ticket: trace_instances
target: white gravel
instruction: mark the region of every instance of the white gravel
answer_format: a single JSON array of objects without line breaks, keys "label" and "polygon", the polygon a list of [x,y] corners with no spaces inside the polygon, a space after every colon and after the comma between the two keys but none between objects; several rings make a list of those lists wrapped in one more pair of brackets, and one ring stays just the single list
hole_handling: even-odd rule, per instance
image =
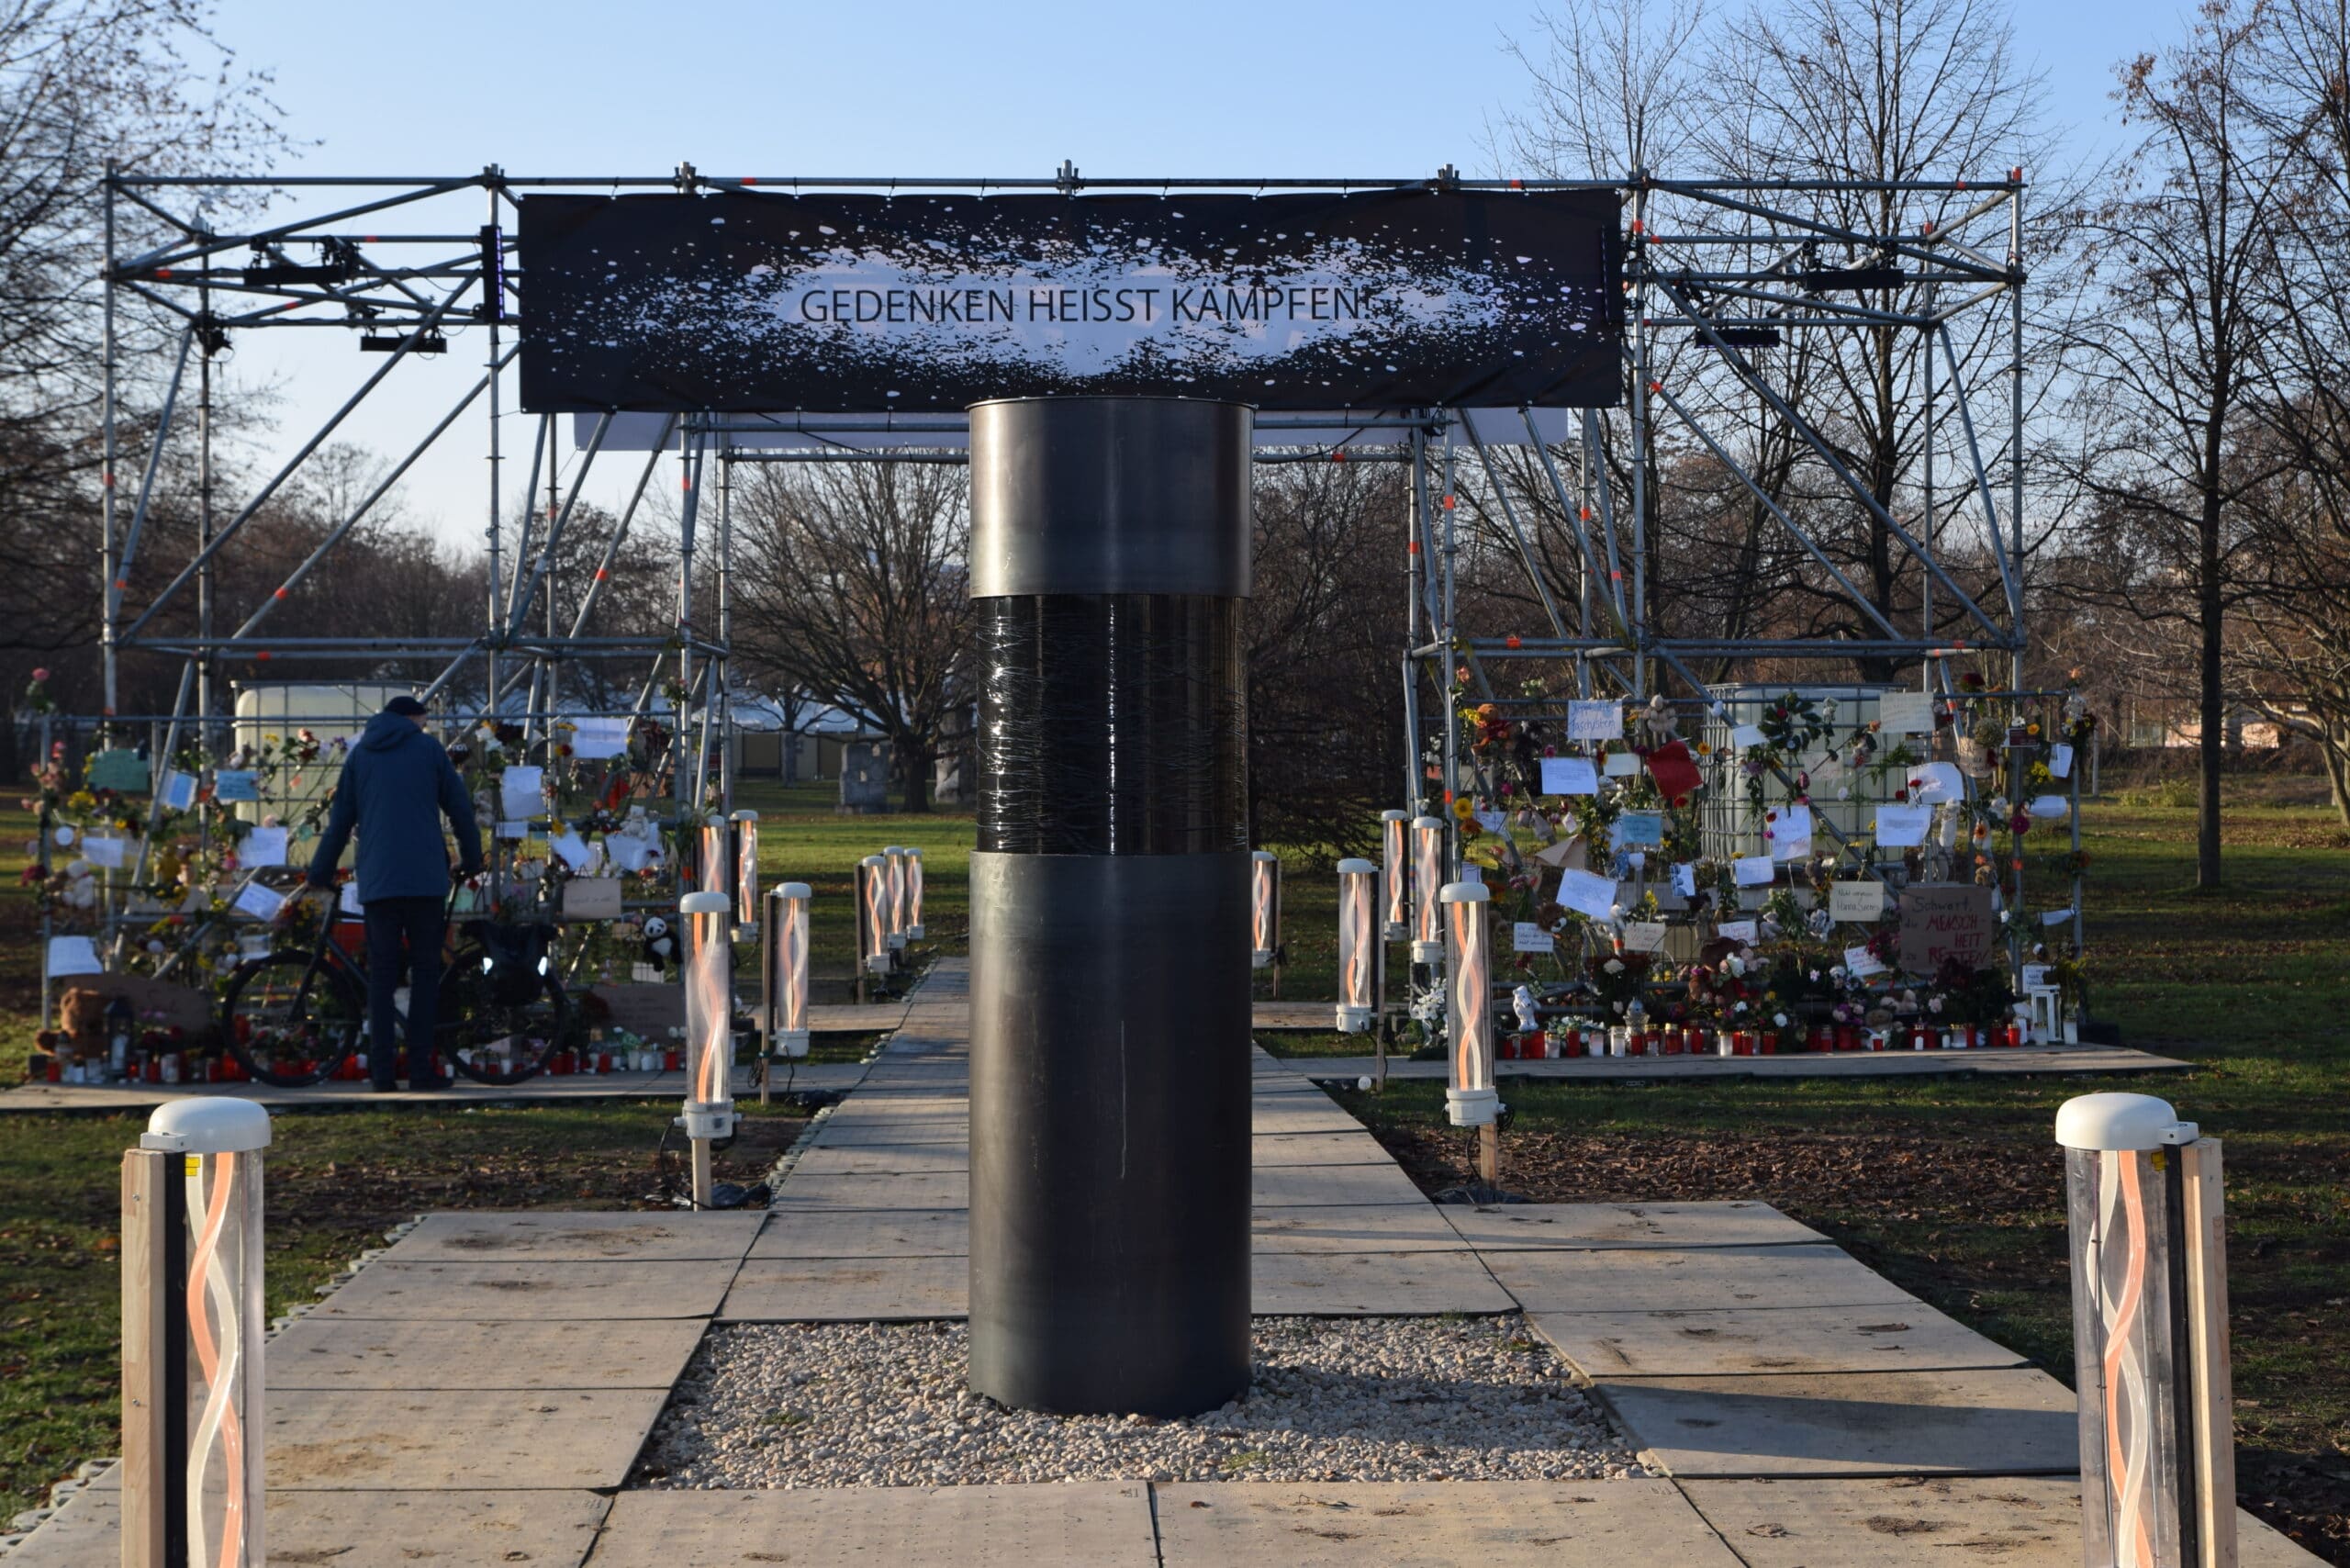
[{"label": "white gravel", "polygon": [[1008,1410],[966,1388],[967,1333],[962,1325],[762,1325],[715,1328],[676,1390],[637,1468],[636,1485],[719,1489],[1004,1484],[1105,1479],[1321,1481],[1625,1478],[1646,1474],[1557,1356],[1515,1315],[1494,1318],[1259,1318],[1255,1324],[1255,1380],[1246,1398],[1197,1418],[1058,1417]]}]

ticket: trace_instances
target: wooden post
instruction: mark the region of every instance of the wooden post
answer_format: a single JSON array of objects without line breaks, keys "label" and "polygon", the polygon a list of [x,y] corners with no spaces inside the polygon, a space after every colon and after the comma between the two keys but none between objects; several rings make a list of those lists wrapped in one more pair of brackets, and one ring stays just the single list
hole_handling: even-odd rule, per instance
[{"label": "wooden post", "polygon": [[691,1163],[691,1193],[694,1207],[698,1210],[710,1208],[713,1181],[712,1144],[709,1139],[695,1138],[690,1141]]},{"label": "wooden post", "polygon": [[1498,1189],[1500,1182],[1500,1163],[1498,1126],[1492,1123],[1485,1123],[1479,1127],[1479,1172],[1481,1180],[1489,1189]]},{"label": "wooden post", "polygon": [[169,1386],[172,1216],[169,1212],[174,1163],[185,1157],[156,1150],[126,1150],[122,1165],[120,1254],[121,1304],[121,1562],[124,1568],[167,1568],[168,1506],[174,1449],[168,1417],[178,1403]]},{"label": "wooden post", "polygon": [[2236,1495],[2226,1262],[2221,1139],[2203,1137],[2179,1149],[2182,1163],[2189,1344],[2183,1348],[2192,1380],[2196,1416],[2192,1460],[2201,1522],[2199,1568],[2237,1568]]}]

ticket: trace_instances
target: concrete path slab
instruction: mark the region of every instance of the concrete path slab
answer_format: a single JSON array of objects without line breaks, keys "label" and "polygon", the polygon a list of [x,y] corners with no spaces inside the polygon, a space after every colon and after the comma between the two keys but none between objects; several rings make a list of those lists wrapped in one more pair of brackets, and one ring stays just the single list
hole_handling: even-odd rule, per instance
[{"label": "concrete path slab", "polygon": [[967,1147],[968,1140],[968,1117],[957,1114],[899,1117],[867,1114],[850,1115],[836,1112],[820,1128],[810,1147],[851,1148],[873,1145],[897,1145],[946,1143]]},{"label": "concrete path slab", "polygon": [[1460,1482],[1392,1484],[1172,1484],[1155,1487],[1164,1568],[1221,1568],[1231,1563],[1283,1568],[1739,1568],[1739,1562],[1670,1483],[1659,1481],[1579,1483]]},{"label": "concrete path slab", "polygon": [[334,1319],[313,1314],[290,1324],[269,1343],[266,1370],[274,1389],[376,1389],[497,1390],[584,1388],[670,1388],[683,1372],[704,1330],[702,1318],[534,1322]]},{"label": "concrete path slab", "polygon": [[719,1313],[721,1322],[886,1322],[961,1318],[968,1315],[968,1260],[961,1255],[816,1259],[755,1259],[744,1264]]},{"label": "concrete path slab", "polygon": [[1252,1132],[1257,1135],[1354,1132],[1362,1130],[1362,1125],[1332,1103],[1327,1097],[1317,1092],[1292,1097],[1257,1096],[1252,1107]]},{"label": "concrete path slab", "polygon": [[1469,1250],[1431,1205],[1425,1203],[1360,1205],[1296,1205],[1258,1208],[1252,1211],[1252,1248],[1257,1253]]},{"label": "concrete path slab", "polygon": [[968,1179],[966,1171],[921,1171],[889,1174],[827,1174],[795,1170],[775,1195],[770,1213],[792,1213],[805,1210],[934,1209],[968,1207]]},{"label": "concrete path slab", "polygon": [[387,1255],[402,1261],[484,1260],[551,1261],[740,1260],[758,1233],[760,1215],[755,1213],[476,1212],[428,1214]]},{"label": "concrete path slab", "polygon": [[[2192,1063],[2131,1048],[2105,1047],[2059,1047],[1956,1051],[1863,1053],[1737,1058],[1694,1056],[1647,1058],[1594,1058],[1496,1062],[1497,1080],[1699,1081],[1825,1077],[1842,1078],[1928,1076],[2138,1073],[2189,1070]],[[1343,1057],[1293,1057],[1280,1058],[1293,1071],[1311,1079],[1348,1081],[1376,1074],[1375,1058],[1366,1055]],[[1386,1070],[1390,1079],[1445,1079],[1449,1072],[1444,1061],[1413,1061],[1391,1056]]]},{"label": "concrete path slab", "polygon": [[[1852,1480],[1690,1481],[1682,1487],[1700,1514],[1734,1544],[1751,1568],[1941,1568],[1954,1562],[2004,1568],[2079,1568],[2082,1559],[2079,1486],[2072,1478],[2004,1478],[1929,1477]],[[2256,1518],[2238,1510],[2239,1561],[2243,1568],[2322,1568],[2322,1561]]]},{"label": "concrete path slab", "polygon": [[1367,1132],[1335,1131],[1302,1134],[1264,1134],[1252,1137],[1251,1156],[1253,1167],[1259,1169],[1282,1166],[1393,1165],[1393,1157]]},{"label": "concrete path slab", "polygon": [[2070,1473],[2078,1467],[2077,1429],[2072,1394],[2044,1373],[2027,1368],[1832,1375],[1763,1375],[1596,1380],[1595,1386],[1633,1441],[1675,1477],[1843,1476],[1942,1473],[1995,1474]]},{"label": "concrete path slab", "polygon": [[1922,1304],[1890,1309],[1766,1308],[1718,1311],[1546,1313],[1528,1315],[1533,1327],[1590,1377],[1707,1375],[1749,1373],[1903,1372],[2020,1366],[2024,1359]]},{"label": "concrete path slab", "polygon": [[[496,1492],[468,1495],[440,1492],[274,1492],[265,1502],[268,1560],[276,1564],[331,1564],[336,1568],[474,1568],[480,1564],[521,1563],[532,1568],[579,1568],[593,1543],[610,1500],[587,1491]],[[6,1559],[11,1568],[119,1568],[119,1492],[91,1490],[78,1495]]]},{"label": "concrete path slab", "polygon": [[1510,1312],[1514,1305],[1472,1253],[1462,1252],[1407,1251],[1375,1253],[1261,1253],[1252,1257],[1251,1305],[1255,1316],[1431,1316],[1449,1312],[1481,1315]]},{"label": "concrete path slab", "polygon": [[1683,1249],[1718,1246],[1744,1246],[1826,1241],[1825,1236],[1791,1219],[1769,1204],[1752,1200],[1635,1204],[1509,1204],[1483,1209],[1463,1204],[1440,1205],[1445,1218],[1463,1238],[1482,1250],[1574,1249],[1628,1248]]},{"label": "concrete path slab", "polygon": [[912,1172],[968,1171],[968,1160],[967,1141],[950,1142],[902,1142],[811,1147],[800,1156],[792,1176],[867,1176]]},{"label": "concrete path slab", "polygon": [[736,1568],[751,1562],[788,1563],[799,1568],[1158,1568],[1149,1491],[1142,1483],[1083,1483],[1051,1485],[814,1489],[752,1492],[680,1491],[630,1492],[615,1499],[596,1546],[595,1568]]},{"label": "concrete path slab", "polygon": [[767,1225],[748,1253],[753,1260],[944,1256],[963,1257],[968,1252],[968,1212],[961,1209],[914,1211],[849,1211],[804,1209],[771,1212]]},{"label": "concrete path slab", "polygon": [[1254,1170],[1251,1183],[1251,1203],[1256,1208],[1295,1205],[1416,1204],[1426,1205],[1427,1200],[1405,1174],[1391,1161],[1383,1166],[1275,1167]]},{"label": "concrete path slab", "polygon": [[1495,1276],[1528,1312],[1699,1310],[1750,1306],[1827,1308],[1913,1305],[1916,1299],[1830,1245],[1802,1245],[1679,1249],[1623,1249],[1574,1251],[1496,1250],[1484,1255]]},{"label": "concrete path slab", "polygon": [[435,1391],[286,1390],[270,1394],[266,1456],[270,1488],[294,1491],[508,1490],[612,1489],[620,1486],[667,1396],[665,1390],[563,1390],[518,1393]]},{"label": "concrete path slab", "polygon": [[311,1316],[333,1318],[591,1320],[707,1316],[715,1310],[737,1266],[732,1259],[642,1262],[516,1262],[402,1261],[387,1257],[371,1264],[319,1305]]}]

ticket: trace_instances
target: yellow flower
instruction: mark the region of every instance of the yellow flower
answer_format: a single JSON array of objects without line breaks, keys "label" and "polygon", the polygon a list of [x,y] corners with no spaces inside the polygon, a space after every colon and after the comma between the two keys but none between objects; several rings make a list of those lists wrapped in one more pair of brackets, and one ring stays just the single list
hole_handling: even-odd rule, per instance
[{"label": "yellow flower", "polygon": [[1473,818],[1474,809],[1472,801],[1468,796],[1457,796],[1452,803],[1452,813],[1458,821],[1466,822]]}]

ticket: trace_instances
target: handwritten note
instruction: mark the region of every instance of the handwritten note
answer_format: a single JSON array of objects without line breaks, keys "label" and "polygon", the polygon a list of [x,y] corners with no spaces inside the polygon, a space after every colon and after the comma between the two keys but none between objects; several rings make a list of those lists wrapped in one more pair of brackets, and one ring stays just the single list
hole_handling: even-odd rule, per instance
[{"label": "handwritten note", "polygon": [[1932,807],[1919,805],[1883,805],[1875,808],[1875,839],[1880,847],[1913,847],[1922,846],[1931,823]]},{"label": "handwritten note", "polygon": [[1621,738],[1623,732],[1623,713],[1621,704],[1614,700],[1572,700],[1568,705],[1568,734],[1570,739],[1579,741],[1608,741]]},{"label": "handwritten note", "polygon": [[1624,945],[1628,951],[1643,953],[1655,953],[1662,949],[1668,928],[1664,922],[1629,922],[1623,926]]},{"label": "handwritten note", "polygon": [[1569,869],[1562,872],[1557,901],[1565,907],[1595,920],[1612,920],[1617,901],[1617,885],[1613,878],[1581,870]]},{"label": "handwritten note", "polygon": [[1740,920],[1719,923],[1716,928],[1718,938],[1743,943],[1751,943],[1759,939],[1759,924],[1753,920]]},{"label": "handwritten note", "polygon": [[1871,923],[1882,917],[1885,904],[1886,884],[1874,879],[1833,881],[1830,888],[1830,915],[1838,922]]},{"label": "handwritten note", "polygon": [[1733,865],[1735,885],[1740,887],[1766,886],[1774,881],[1775,875],[1774,866],[1771,856],[1738,857]]},{"label": "handwritten note", "polygon": [[1915,767],[1910,776],[1915,782],[1911,791],[1912,801],[1916,803],[1937,803],[1960,801],[1966,795],[1964,777],[1954,764],[1944,762],[1929,762]]},{"label": "handwritten note", "polygon": [[1614,826],[1612,838],[1617,848],[1658,847],[1663,844],[1663,823],[1662,815],[1656,812],[1628,812],[1619,816]]},{"label": "handwritten note", "polygon": [[238,849],[241,865],[251,868],[282,867],[285,865],[288,844],[288,832],[284,826],[256,826],[246,834]]},{"label": "handwritten note", "polygon": [[1810,809],[1806,806],[1796,805],[1782,808],[1776,820],[1768,825],[1772,859],[1782,862],[1803,858],[1812,853],[1813,836],[1813,820]]},{"label": "handwritten note", "polygon": [[1846,947],[1843,951],[1844,967],[1853,978],[1865,979],[1885,971],[1885,966],[1867,945]]},{"label": "handwritten note", "polygon": [[1598,778],[1591,760],[1581,757],[1544,757],[1540,761],[1541,790],[1546,795],[1596,795],[1598,788]]},{"label": "handwritten note", "polygon": [[1971,884],[1917,884],[1903,890],[1900,901],[1901,924],[1899,964],[1905,971],[1930,976],[1950,958],[1978,965],[1992,951],[1998,929],[1992,889]]},{"label": "handwritten note", "polygon": [[1552,935],[1532,922],[1517,922],[1513,924],[1513,950],[1521,953],[1547,954],[1554,950],[1555,944]]},{"label": "handwritten note", "polygon": [[1932,697],[1926,692],[1889,691],[1878,696],[1877,719],[1881,733],[1890,734],[1930,734],[1934,727]]}]

